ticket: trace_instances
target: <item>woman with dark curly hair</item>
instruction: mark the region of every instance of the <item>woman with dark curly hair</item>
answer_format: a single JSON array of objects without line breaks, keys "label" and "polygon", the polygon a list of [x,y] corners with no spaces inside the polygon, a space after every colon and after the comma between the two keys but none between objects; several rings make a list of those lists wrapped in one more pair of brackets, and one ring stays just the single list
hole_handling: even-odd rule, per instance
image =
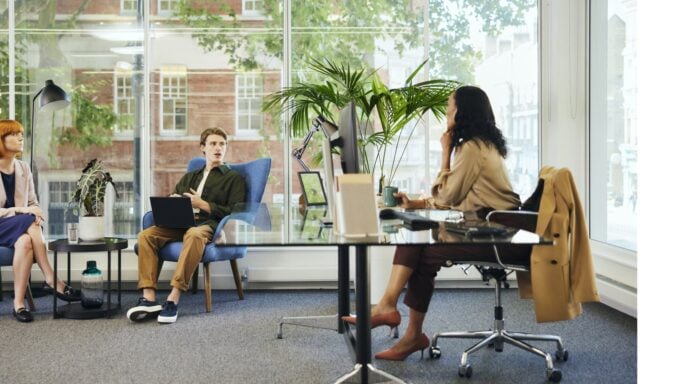
[{"label": "woman with dark curly hair", "polygon": [[0,120],[0,177],[3,181],[0,185],[0,246],[14,248],[13,258],[14,296],[13,316],[20,322],[33,322],[33,315],[24,306],[24,298],[28,284],[31,268],[36,261],[45,278],[44,289],[50,291],[56,288],[56,296],[65,301],[80,301],[80,292],[67,285],[61,280],[54,281],[54,274],[47,257],[47,250],[42,231],[45,216],[37,201],[30,165],[18,159],[23,150],[24,142],[24,130],[21,124],[14,120]]},{"label": "woman with dark curly hair", "polygon": [[[492,209],[516,209],[520,204],[519,196],[513,191],[507,173],[504,160],[507,153],[505,139],[496,125],[491,105],[485,92],[475,86],[461,86],[449,98],[447,108],[447,129],[440,138],[442,148],[441,169],[432,188],[432,197],[428,199],[411,200],[402,192],[395,193],[402,208],[417,209],[452,209],[464,212],[481,212]],[[371,311],[371,327],[386,325],[392,328],[397,327],[402,320],[397,308],[398,297],[408,281],[408,288],[403,302],[410,308],[408,327],[402,338],[391,348],[375,355],[376,359],[403,360],[414,352],[428,347],[431,341],[421,330],[434,288],[434,279],[445,260],[466,261],[489,259],[496,260],[492,250],[485,247],[455,247],[433,245],[429,246],[397,246],[388,286],[381,300]],[[506,252],[508,260],[529,257],[530,247],[513,247]],[[355,323],[355,317],[342,317],[346,322]]]}]

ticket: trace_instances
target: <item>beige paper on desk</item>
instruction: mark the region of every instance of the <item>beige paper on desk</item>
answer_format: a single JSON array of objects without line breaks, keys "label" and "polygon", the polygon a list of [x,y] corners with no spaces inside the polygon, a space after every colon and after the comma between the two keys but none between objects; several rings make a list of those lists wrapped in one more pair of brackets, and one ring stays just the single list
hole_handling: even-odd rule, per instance
[{"label": "beige paper on desk", "polygon": [[336,207],[337,214],[336,231],[345,237],[365,237],[376,236],[380,235],[378,213],[371,174],[344,174],[336,177],[335,189]]}]

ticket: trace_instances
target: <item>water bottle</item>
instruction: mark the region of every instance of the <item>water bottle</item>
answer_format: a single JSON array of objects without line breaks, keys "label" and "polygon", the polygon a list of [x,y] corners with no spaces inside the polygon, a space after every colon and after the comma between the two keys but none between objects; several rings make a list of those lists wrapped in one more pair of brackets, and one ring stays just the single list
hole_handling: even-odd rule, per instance
[{"label": "water bottle", "polygon": [[81,286],[82,294],[81,303],[84,308],[98,308],[102,306],[104,297],[104,291],[103,289],[104,285],[102,273],[97,267],[96,261],[90,259],[87,263],[87,268],[82,272],[81,281]]}]

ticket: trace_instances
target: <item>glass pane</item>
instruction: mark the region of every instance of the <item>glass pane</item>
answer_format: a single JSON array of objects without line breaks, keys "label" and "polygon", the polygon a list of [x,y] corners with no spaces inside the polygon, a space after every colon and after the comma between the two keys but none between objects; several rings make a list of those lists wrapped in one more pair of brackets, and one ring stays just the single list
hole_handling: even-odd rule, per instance
[{"label": "glass pane", "polygon": [[[506,161],[514,189],[524,201],[531,194],[537,183],[539,166],[538,127],[539,114],[538,95],[538,11],[536,2],[503,1],[489,2],[485,7],[479,3],[455,1],[431,1],[430,16],[431,46],[430,44],[431,78],[451,78],[467,84],[477,84],[489,95],[497,123],[507,141],[508,153]],[[444,120],[430,125],[431,134],[429,143],[430,161],[430,175],[436,175],[440,166],[441,147],[439,140],[446,127]]]},{"label": "glass pane", "polygon": [[[116,182],[133,183],[135,173],[139,170],[139,153],[135,153],[133,139],[112,140],[115,129],[119,122],[115,109],[115,82],[114,70],[124,62],[133,70],[133,77],[140,84],[144,61],[140,50],[134,50],[142,41],[142,28],[120,18],[120,2],[94,2],[83,10],[79,10],[77,2],[59,2],[51,1],[38,8],[34,2],[16,2],[16,117],[27,127],[31,126],[30,116],[32,98],[42,90],[46,80],[52,80],[70,96],[71,103],[67,108],[53,112],[46,112],[40,108],[40,97],[36,101],[35,125],[34,161],[37,179],[37,191],[48,191],[59,186],[61,192],[39,194],[40,204],[48,214],[48,238],[64,237],[64,221],[77,221],[66,208],[71,190],[58,183],[66,180],[72,183],[78,179],[86,163],[95,157],[101,160]],[[117,198],[114,204],[127,204],[135,208],[133,214],[136,223],[140,223],[138,193]],[[133,87],[138,94],[138,116],[142,116],[143,87]],[[126,231],[113,234],[132,238],[138,233],[135,227],[127,227]],[[115,228],[119,228],[116,215],[109,211],[104,214]],[[133,155],[121,156],[122,152]]]},{"label": "glass pane", "polygon": [[8,4],[7,0],[0,0],[0,53],[0,79],[0,119],[9,119],[9,63],[9,42],[8,19]]},{"label": "glass pane", "polygon": [[[152,81],[159,81],[162,72],[165,80],[170,68],[179,72],[173,79],[179,79],[164,84],[164,98],[167,90],[173,89],[179,96],[176,100],[175,109],[168,111],[179,115],[172,118],[176,123],[177,135],[157,140],[160,130],[159,119],[152,118],[152,158],[164,160],[152,162],[153,195],[169,194],[191,158],[202,154],[198,152],[199,137],[202,131],[211,127],[222,127],[230,137],[229,149],[225,160],[229,163],[239,163],[253,160],[260,157],[271,157],[273,161],[270,182],[262,201],[273,201],[273,194],[283,194],[282,168],[283,164],[282,151],[283,143],[278,125],[272,125],[265,130],[263,140],[248,140],[236,135],[237,127],[243,121],[238,121],[237,112],[238,103],[236,82],[239,74],[248,72],[264,78],[264,88],[269,92],[277,91],[280,86],[282,59],[282,29],[281,2],[271,2],[275,18],[257,22],[252,21],[241,21],[240,2],[174,2],[172,14],[159,16],[151,26],[150,66]],[[160,87],[152,87],[151,116],[159,116]],[[231,12],[236,12],[237,21],[228,16]],[[164,116],[164,129],[169,123]],[[178,76],[183,67],[183,76]]]},{"label": "glass pane", "polygon": [[637,0],[610,0],[591,3],[590,107],[590,234],[593,239],[636,251],[637,220],[636,211],[637,191],[636,70],[636,16]]},{"label": "glass pane", "polygon": [[[456,80],[466,84],[478,84],[489,94],[499,126],[508,140],[509,154],[507,161],[514,188],[525,199],[536,186],[538,167],[538,125],[537,2],[504,1],[481,3],[452,0],[446,1],[412,2],[406,5],[392,1],[375,1],[373,12],[345,3],[332,3],[325,1],[293,0],[293,74],[292,83],[317,81],[317,75],[309,67],[310,60],[331,60],[354,69],[360,68],[377,69],[381,79],[389,87],[402,87],[409,76],[428,58],[427,66],[415,78],[415,82],[430,79]],[[445,122],[430,117],[408,123],[402,133],[395,136],[382,165],[373,166],[376,182],[382,173],[387,178],[394,171],[392,183],[424,196],[429,194],[432,182],[439,169],[441,150],[439,139],[445,128]],[[294,169],[292,183],[295,193],[299,192]],[[375,163],[375,153],[371,153],[369,165]],[[378,132],[377,120],[373,131]]]}]

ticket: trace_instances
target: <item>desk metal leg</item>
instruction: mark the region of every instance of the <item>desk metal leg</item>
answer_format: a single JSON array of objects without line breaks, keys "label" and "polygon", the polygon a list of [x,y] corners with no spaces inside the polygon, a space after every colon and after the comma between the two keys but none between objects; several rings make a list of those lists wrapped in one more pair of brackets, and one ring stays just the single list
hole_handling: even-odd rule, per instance
[{"label": "desk metal leg", "polygon": [[344,333],[344,324],[341,319],[341,316],[345,316],[349,314],[350,303],[349,298],[349,246],[338,246],[338,313],[333,315],[310,316],[288,317],[282,317],[278,325],[276,338],[282,339],[282,329],[284,324],[314,328],[336,330],[339,334]]},{"label": "desk metal leg", "polygon": [[118,291],[118,308],[121,308],[121,293],[122,289],[121,272],[121,251],[119,248],[118,253],[118,267],[117,271],[118,271],[117,275],[118,281],[117,287]]},{"label": "desk metal leg", "polygon": [[363,245],[356,245],[356,304],[357,314],[355,346],[356,348],[356,364],[353,370],[339,378],[335,383],[365,383],[385,382],[390,381],[398,383],[405,383],[404,381],[394,376],[375,367],[371,363],[371,345],[370,312],[369,269],[369,261],[367,255],[367,247]]},{"label": "desk metal leg", "polygon": [[[58,268],[57,261],[57,251],[53,251],[53,286],[56,288],[57,286],[57,272]],[[53,319],[57,319],[56,305],[57,307],[57,300],[56,289],[54,289],[53,290]]]},{"label": "desk metal leg", "polygon": [[111,309],[111,256],[111,249],[106,252],[108,253],[107,276],[108,281],[107,286],[107,292],[108,296],[107,303],[107,315],[110,319],[112,314]]}]

